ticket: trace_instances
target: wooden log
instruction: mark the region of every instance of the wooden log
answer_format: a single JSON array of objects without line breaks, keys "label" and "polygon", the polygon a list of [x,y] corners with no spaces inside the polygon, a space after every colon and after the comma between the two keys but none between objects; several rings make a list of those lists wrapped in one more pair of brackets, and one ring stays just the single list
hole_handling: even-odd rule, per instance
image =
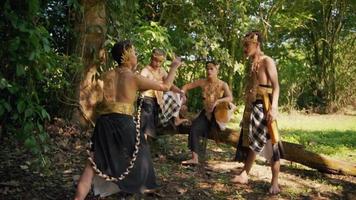
[{"label": "wooden log", "polygon": [[[283,146],[284,150],[284,155],[283,159],[294,162],[299,163],[322,172],[327,173],[349,175],[356,176],[356,166],[355,164],[335,159],[322,155],[306,150],[304,146],[284,141],[282,141]],[[223,131],[220,131],[216,138],[209,137],[209,139],[216,139],[220,142],[236,147],[238,141],[240,136],[240,131],[231,129],[227,129]],[[176,132],[173,128],[167,129],[159,129],[159,133],[164,134],[189,134],[190,126],[180,126]]]}]

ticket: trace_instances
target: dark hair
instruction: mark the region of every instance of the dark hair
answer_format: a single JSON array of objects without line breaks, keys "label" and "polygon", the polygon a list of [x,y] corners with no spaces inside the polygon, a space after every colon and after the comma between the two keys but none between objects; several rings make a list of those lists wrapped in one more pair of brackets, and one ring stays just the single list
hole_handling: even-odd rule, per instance
[{"label": "dark hair", "polygon": [[112,56],[114,60],[119,64],[117,65],[121,65],[122,59],[123,53],[124,55],[125,50],[127,50],[133,47],[133,45],[131,41],[129,40],[125,40],[123,41],[117,42],[113,47],[111,51]]},{"label": "dark hair", "polygon": [[244,37],[244,38],[254,36],[252,35],[257,35],[257,40],[260,44],[260,46],[262,46],[263,40],[263,38],[261,32],[256,30],[254,30],[252,31],[247,33]]},{"label": "dark hair", "polygon": [[214,60],[209,60],[211,61],[207,61],[205,65],[205,68],[209,67],[208,66],[208,64],[214,64],[212,65],[216,66],[220,64],[218,62]]}]

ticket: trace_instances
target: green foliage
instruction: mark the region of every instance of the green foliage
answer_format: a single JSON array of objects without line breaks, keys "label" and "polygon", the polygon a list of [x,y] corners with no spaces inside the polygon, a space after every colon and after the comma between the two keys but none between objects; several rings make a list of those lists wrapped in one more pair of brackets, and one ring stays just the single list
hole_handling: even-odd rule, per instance
[{"label": "green foliage", "polygon": [[50,119],[50,117],[41,101],[38,90],[41,89],[36,84],[44,78],[42,71],[51,65],[49,39],[49,35],[45,28],[41,25],[35,26],[32,21],[26,19],[36,20],[36,14],[39,9],[37,1],[30,1],[26,3],[13,3],[6,1],[2,6],[3,13],[2,18],[1,29],[6,31],[2,33],[1,46],[9,48],[1,48],[1,69],[0,73],[1,85],[1,89],[0,100],[2,103],[0,111],[1,122],[8,133],[13,134],[29,148],[34,153],[40,153],[40,144],[44,143],[46,138],[46,133],[43,127],[43,122]]},{"label": "green foliage", "polygon": [[[312,109],[316,111],[331,112],[325,108],[332,106],[340,107],[352,103],[355,98],[355,93],[351,86],[355,80],[348,76],[354,71],[356,67],[346,68],[340,63],[348,63],[350,67],[355,59],[348,57],[351,62],[345,61],[343,55],[352,55],[354,48],[350,40],[354,42],[352,28],[354,24],[355,15],[351,12],[356,5],[345,0],[333,1],[286,1],[282,0],[266,1],[253,1],[249,2],[239,1],[186,1],[176,0],[168,1],[113,1],[109,3],[111,25],[109,29],[115,30],[110,32],[110,38],[131,38],[136,42],[141,54],[140,61],[145,65],[148,61],[150,49],[157,46],[161,46],[169,51],[173,51],[184,58],[187,67],[183,68],[175,82],[179,86],[205,76],[204,63],[208,60],[216,60],[221,63],[220,78],[229,83],[237,103],[242,103],[246,61],[242,54],[241,40],[244,34],[251,30],[260,30],[265,38],[263,46],[265,53],[276,60],[281,84],[281,92],[280,105],[287,109]],[[199,108],[199,92],[192,91],[191,95],[193,111]],[[346,40],[341,38],[347,38],[350,45],[351,51],[347,51],[344,45]],[[318,62],[314,62],[316,57],[320,57]],[[349,95],[353,98],[344,98]],[[329,21],[325,21],[329,15]]]},{"label": "green foliage", "polygon": [[50,114],[58,114],[62,105],[58,100],[58,91],[67,92],[67,95],[74,93],[69,90],[72,86],[71,79],[75,74],[73,68],[78,68],[77,62],[69,57],[56,53],[56,48],[53,48],[53,40],[44,23],[41,19],[46,4],[39,1],[34,0],[25,2],[13,1],[6,1],[0,5],[2,11],[0,15],[2,19],[0,23],[1,37],[0,46],[7,47],[0,50],[1,63],[0,74],[0,122],[3,129],[9,137],[15,138],[33,153],[38,155],[39,161],[44,165],[43,153],[49,150],[48,136],[44,127],[45,122],[50,120]]}]

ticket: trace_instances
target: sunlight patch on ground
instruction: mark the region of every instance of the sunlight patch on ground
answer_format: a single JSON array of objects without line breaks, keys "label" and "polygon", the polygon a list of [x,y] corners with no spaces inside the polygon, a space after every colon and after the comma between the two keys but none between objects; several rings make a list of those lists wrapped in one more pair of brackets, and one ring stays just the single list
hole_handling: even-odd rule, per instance
[{"label": "sunlight patch on ground", "polygon": [[213,171],[222,173],[231,171],[232,170],[238,168],[242,168],[243,166],[243,164],[242,163],[234,162],[216,161],[208,161],[208,168]]}]

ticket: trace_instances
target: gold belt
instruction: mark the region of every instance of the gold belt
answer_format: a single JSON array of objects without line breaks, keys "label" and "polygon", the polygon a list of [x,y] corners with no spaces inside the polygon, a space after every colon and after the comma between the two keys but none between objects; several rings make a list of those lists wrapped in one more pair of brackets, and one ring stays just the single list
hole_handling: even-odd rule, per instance
[{"label": "gold belt", "polygon": [[120,102],[104,102],[106,103],[102,103],[98,104],[96,110],[99,115],[113,113],[117,113],[129,115],[133,115],[134,111],[134,107],[133,104]]},{"label": "gold belt", "polygon": [[155,98],[156,98],[156,96],[153,90],[148,90],[146,91],[145,91],[142,93],[144,97],[145,96]]},{"label": "gold belt", "polygon": [[257,90],[257,94],[263,95],[266,94],[272,94],[273,90],[272,88],[269,88],[258,86]]}]

